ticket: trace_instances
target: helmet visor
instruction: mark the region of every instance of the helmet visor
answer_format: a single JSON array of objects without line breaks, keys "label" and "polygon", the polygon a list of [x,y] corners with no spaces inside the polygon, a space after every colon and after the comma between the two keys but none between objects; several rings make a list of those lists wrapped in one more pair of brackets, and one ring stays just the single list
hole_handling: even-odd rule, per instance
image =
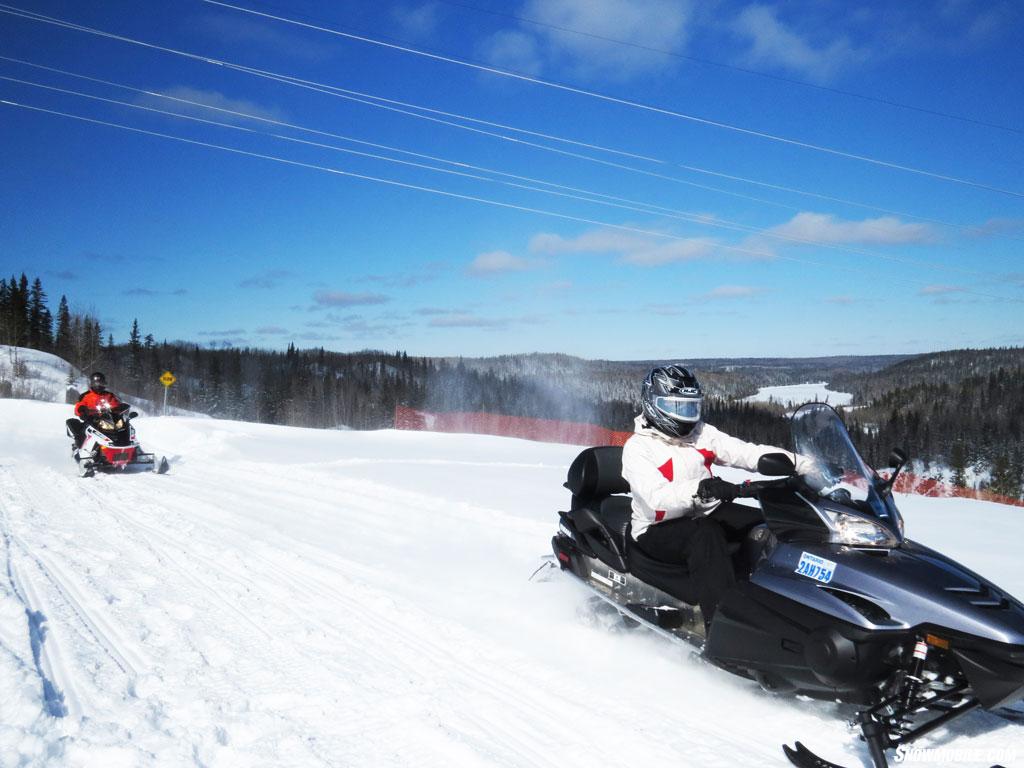
[{"label": "helmet visor", "polygon": [[654,406],[668,417],[685,422],[695,422],[700,420],[701,412],[701,399],[663,396],[654,397]]}]

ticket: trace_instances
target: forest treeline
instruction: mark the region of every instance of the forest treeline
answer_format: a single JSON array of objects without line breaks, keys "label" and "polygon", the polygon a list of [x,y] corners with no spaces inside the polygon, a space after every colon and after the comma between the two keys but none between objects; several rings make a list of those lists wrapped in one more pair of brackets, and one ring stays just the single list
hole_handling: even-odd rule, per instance
[{"label": "forest treeline", "polygon": [[[113,390],[156,403],[164,397],[160,374],[169,369],[178,378],[169,395],[172,406],[221,418],[305,427],[371,429],[392,427],[397,404],[435,412],[468,411],[584,422],[619,430],[632,430],[641,377],[655,361],[588,361],[566,355],[529,355],[479,359],[413,357],[403,352],[368,351],[341,353],[318,349],[211,348],[181,341],[158,341],[134,320],[127,339],[115,340],[91,313],[72,311],[66,296],[60,296],[55,315],[40,279],[23,276],[0,280],[0,343],[52,352],[82,371],[105,370]],[[1008,496],[1024,497],[1024,349],[957,350],[913,357],[822,358],[815,360],[692,361],[694,369],[707,385],[706,419],[726,432],[751,441],[789,447],[789,429],[784,409],[779,405],[738,401],[759,386],[827,379],[834,390],[854,392],[856,407],[845,412],[854,439],[872,466],[885,466],[891,448],[904,447],[926,475],[952,474],[954,481],[986,488]]]}]

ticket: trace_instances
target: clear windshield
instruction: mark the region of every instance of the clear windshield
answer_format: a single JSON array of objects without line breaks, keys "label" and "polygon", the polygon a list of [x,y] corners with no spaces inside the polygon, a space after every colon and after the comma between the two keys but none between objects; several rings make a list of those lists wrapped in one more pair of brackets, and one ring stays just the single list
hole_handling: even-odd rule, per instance
[{"label": "clear windshield", "polygon": [[854,446],[844,424],[834,409],[824,403],[810,403],[799,408],[792,417],[792,433],[796,452],[811,462],[811,468],[801,473],[810,486],[821,496],[871,515],[884,522],[895,531],[902,531],[902,521],[890,495],[879,493],[880,480],[875,472],[865,464]]}]

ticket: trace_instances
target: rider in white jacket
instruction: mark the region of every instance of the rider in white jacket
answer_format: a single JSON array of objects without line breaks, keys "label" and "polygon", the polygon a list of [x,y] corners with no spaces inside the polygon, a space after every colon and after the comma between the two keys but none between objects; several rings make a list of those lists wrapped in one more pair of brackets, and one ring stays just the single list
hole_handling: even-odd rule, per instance
[{"label": "rider in white jacket", "polygon": [[756,471],[759,458],[766,453],[781,452],[775,447],[750,443],[731,436],[704,422],[697,423],[685,437],[671,437],[648,425],[644,415],[635,419],[635,434],[627,441],[623,450],[623,474],[629,483],[632,494],[632,536],[637,540],[652,524],[687,516],[695,517],[706,515],[721,505],[723,501],[718,497],[703,501],[697,496],[701,481],[713,477],[712,465],[721,465]]},{"label": "rider in white jacket", "polygon": [[748,443],[728,435],[701,420],[702,390],[696,378],[679,364],[653,369],[643,383],[641,396],[642,412],[636,419],[635,434],[626,441],[622,454],[623,476],[629,483],[632,496],[632,535],[636,544],[649,558],[682,565],[695,582],[704,619],[708,623],[722,595],[736,581],[728,549],[728,536],[741,535],[762,519],[759,509],[732,503],[743,487],[713,476],[713,465],[726,465],[755,472],[759,458],[766,453],[784,452],[794,458],[799,468],[803,458],[771,446]]}]

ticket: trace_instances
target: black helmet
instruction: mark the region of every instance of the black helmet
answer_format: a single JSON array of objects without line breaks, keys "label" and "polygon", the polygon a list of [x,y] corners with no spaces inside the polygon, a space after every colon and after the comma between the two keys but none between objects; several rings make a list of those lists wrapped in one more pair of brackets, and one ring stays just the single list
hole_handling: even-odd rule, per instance
[{"label": "black helmet", "polygon": [[104,373],[98,371],[91,374],[89,381],[90,383],[90,389],[98,392],[102,392],[106,391],[107,385],[107,381]]},{"label": "black helmet", "polygon": [[641,393],[641,402],[643,414],[649,425],[672,437],[682,437],[690,433],[701,418],[701,408],[703,397],[702,389],[696,377],[680,364],[672,364],[667,366],[654,368],[644,380]]}]

